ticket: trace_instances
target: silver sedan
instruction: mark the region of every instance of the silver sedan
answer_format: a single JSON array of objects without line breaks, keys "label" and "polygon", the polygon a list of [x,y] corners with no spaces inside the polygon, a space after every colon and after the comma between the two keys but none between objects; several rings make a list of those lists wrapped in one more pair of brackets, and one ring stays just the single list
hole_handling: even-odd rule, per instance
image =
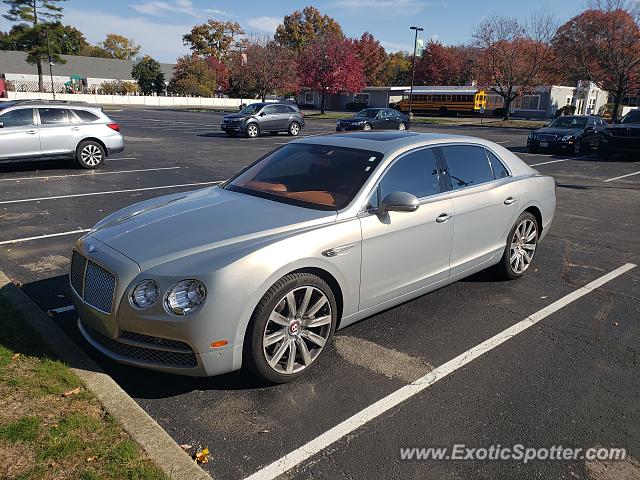
[{"label": "silver sedan", "polygon": [[335,330],[492,266],[497,275],[516,280],[530,268],[539,244],[550,228],[556,208],[554,179],[540,174],[503,147],[478,138],[404,132],[363,132],[311,137],[290,142],[249,166],[220,186],[148,200],[110,215],[76,243],[72,256],[70,278],[80,331],[92,346],[118,362],[178,374],[212,376],[246,367],[269,382],[285,382],[297,378],[320,359]]}]

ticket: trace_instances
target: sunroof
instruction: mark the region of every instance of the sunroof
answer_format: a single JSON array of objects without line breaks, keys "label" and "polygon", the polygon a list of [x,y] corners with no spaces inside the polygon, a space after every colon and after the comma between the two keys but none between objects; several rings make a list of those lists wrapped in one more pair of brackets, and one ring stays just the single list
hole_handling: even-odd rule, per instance
[{"label": "sunroof", "polygon": [[382,141],[386,141],[409,137],[418,135],[417,133],[402,131],[387,131],[383,132],[365,132],[345,133],[335,134],[334,136],[340,137],[357,138],[371,140]]}]

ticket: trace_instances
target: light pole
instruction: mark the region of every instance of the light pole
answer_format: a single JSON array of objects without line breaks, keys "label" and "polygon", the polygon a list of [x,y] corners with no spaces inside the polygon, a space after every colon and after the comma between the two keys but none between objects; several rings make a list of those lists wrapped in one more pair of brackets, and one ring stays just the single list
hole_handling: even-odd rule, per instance
[{"label": "light pole", "polygon": [[49,33],[48,28],[45,28],[46,38],[47,45],[48,59],[50,73],[50,77],[53,99],[54,100],[56,99],[55,95],[55,91],[53,75],[52,69],[53,65],[49,37]]},{"label": "light pole", "polygon": [[417,42],[417,36],[419,31],[423,31],[425,28],[415,26],[411,26],[410,29],[415,31],[414,45],[413,60],[411,81],[409,103],[409,110],[408,114],[410,119],[413,119],[412,106],[413,94],[413,90],[415,71],[416,58]]}]

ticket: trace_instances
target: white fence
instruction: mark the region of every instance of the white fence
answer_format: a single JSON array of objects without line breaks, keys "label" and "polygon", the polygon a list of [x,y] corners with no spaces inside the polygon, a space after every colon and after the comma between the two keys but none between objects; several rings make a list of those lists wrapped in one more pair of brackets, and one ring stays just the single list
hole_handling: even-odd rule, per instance
[{"label": "white fence", "polygon": [[[237,98],[215,98],[193,97],[149,96],[121,95],[65,94],[56,94],[55,97],[58,100],[81,102],[104,105],[133,105],[159,107],[177,107],[194,106],[227,108],[238,108],[241,104],[241,99]],[[9,99],[40,99],[53,100],[52,93],[27,92],[7,92]],[[242,103],[250,103],[252,100],[243,99]]]}]

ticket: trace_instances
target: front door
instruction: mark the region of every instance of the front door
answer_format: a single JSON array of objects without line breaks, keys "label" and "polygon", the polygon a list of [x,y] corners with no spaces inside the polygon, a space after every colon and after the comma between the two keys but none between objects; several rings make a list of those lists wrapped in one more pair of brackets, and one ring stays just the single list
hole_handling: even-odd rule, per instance
[{"label": "front door", "polygon": [[0,128],[0,160],[7,160],[29,158],[39,158],[41,153],[40,143],[37,126],[35,125],[33,108],[23,108],[10,110],[0,115],[0,122],[2,125]]},{"label": "front door", "polygon": [[[372,209],[361,214],[362,252],[360,310],[367,309],[449,277],[449,259],[454,227],[452,199],[441,190],[440,173],[433,148],[424,148],[407,153],[395,161],[384,174],[370,202]],[[422,201],[416,212],[389,212],[385,214],[377,214],[374,209],[385,196],[394,191],[402,191],[414,194]]]},{"label": "front door", "polygon": [[81,134],[79,125],[71,123],[74,118],[69,113],[67,109],[63,108],[49,107],[51,108],[38,108],[38,112],[40,117],[40,136],[43,156],[58,156],[71,154],[74,150]]},{"label": "front door", "polygon": [[466,145],[442,146],[441,151],[446,164],[447,179],[450,183],[451,194],[455,216],[455,233],[451,253],[451,276],[455,275],[485,263],[505,247],[507,234],[514,221],[521,194],[521,183],[512,180],[504,166],[495,155],[482,147]]},{"label": "front door", "polygon": [[278,116],[275,105],[269,105],[264,107],[259,115],[260,117],[259,123],[261,131],[278,131]]}]

